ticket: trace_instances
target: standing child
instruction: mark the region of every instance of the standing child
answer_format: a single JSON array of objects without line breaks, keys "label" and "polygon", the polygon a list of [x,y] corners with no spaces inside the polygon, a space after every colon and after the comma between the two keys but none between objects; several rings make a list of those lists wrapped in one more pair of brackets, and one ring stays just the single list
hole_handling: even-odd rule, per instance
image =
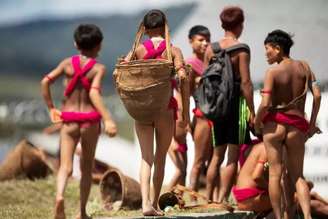
[{"label": "standing child", "polygon": [[[80,51],[80,54],[64,59],[57,67],[44,77],[41,83],[41,89],[43,97],[48,107],[51,121],[54,123],[63,122],[60,132],[60,167],[57,176],[57,189],[55,211],[55,218],[58,219],[66,218],[64,211],[64,193],[68,178],[72,173],[72,160],[76,146],[80,141],[82,148],[81,162],[80,199],[80,214],[75,218],[89,218],[86,213],[86,207],[91,185],[91,174],[97,141],[100,133],[100,122],[103,118],[106,133],[111,137],[115,136],[117,131],[116,125],[106,108],[102,100],[101,93],[101,83],[106,71],[105,66],[99,63],[95,60],[101,48],[101,44],[103,37],[101,30],[96,25],[88,24],[80,24],[74,32],[75,47]],[[64,103],[62,107],[62,112],[55,108],[51,97],[50,86],[58,77],[64,75],[67,86],[64,93],[65,97]]]},{"label": "standing child", "polygon": [[[169,154],[176,168],[175,174],[170,183],[169,187],[171,188],[177,184],[185,185],[187,162],[187,146],[186,137],[188,130],[188,124],[181,124],[182,113],[181,109],[182,105],[181,91],[176,90],[175,98],[177,99],[178,105],[178,117],[175,130],[175,135],[173,139],[169,150]],[[189,64],[191,67],[191,73],[189,79],[189,85],[190,93],[192,94],[196,88],[199,81],[202,73],[204,69],[203,62],[205,52],[208,44],[210,40],[210,34],[209,29],[205,27],[200,25],[196,25],[190,29],[188,37],[193,51],[192,57],[186,59],[186,64]],[[201,130],[197,127],[195,144],[197,140],[197,148],[195,154],[195,160],[202,162],[203,154],[206,154],[207,150],[203,150],[203,141],[204,145],[208,145],[209,136],[206,131],[210,132],[210,130]],[[202,118],[202,116],[195,113],[196,118],[197,116],[196,122],[200,118]],[[205,134],[203,133],[200,134],[200,132],[205,131]],[[199,145],[199,141],[201,141],[201,145]],[[206,122],[205,120],[206,127],[208,127]],[[201,159],[196,159],[199,157]]]},{"label": "standing child", "polygon": [[[192,134],[195,146],[194,159],[190,175],[190,188],[196,191],[198,190],[198,183],[200,174],[205,163],[211,153],[211,149],[209,146],[211,143],[211,124],[210,120],[206,119],[203,114],[198,107],[197,101],[195,99],[196,106],[193,110],[194,116],[192,124]],[[204,26],[200,25],[196,25],[191,28],[188,35],[190,44],[192,48],[193,52],[192,57],[186,58],[186,63],[191,65],[192,69],[190,76],[191,90],[191,94],[193,94],[199,85],[200,80],[204,70],[205,70],[204,57],[205,59],[205,52],[210,42],[210,33],[208,28]]]},{"label": "standing child", "polygon": [[[142,157],[140,173],[140,178],[142,198],[142,211],[145,216],[159,216],[164,214],[158,210],[158,200],[163,181],[166,155],[172,138],[174,133],[176,111],[177,109],[177,103],[173,96],[172,96],[167,108],[158,113],[155,118],[151,123],[142,123],[138,121],[135,121],[136,132],[138,137],[141,149]],[[151,10],[144,16],[143,23],[145,29],[145,33],[150,37],[144,43],[138,46],[135,53],[137,59],[167,59],[167,55],[168,51],[166,49],[165,32],[166,18],[163,12],[159,10]],[[186,77],[183,58],[181,51],[179,48],[172,46],[171,50],[174,66],[179,76],[179,80],[184,80]],[[154,164],[153,182],[154,186],[154,191],[152,201],[150,197],[150,185],[151,169]],[[187,109],[182,109],[184,113],[182,124],[189,120],[188,115],[184,110],[189,110]],[[156,140],[156,150],[154,154],[153,149],[154,133]]]}]

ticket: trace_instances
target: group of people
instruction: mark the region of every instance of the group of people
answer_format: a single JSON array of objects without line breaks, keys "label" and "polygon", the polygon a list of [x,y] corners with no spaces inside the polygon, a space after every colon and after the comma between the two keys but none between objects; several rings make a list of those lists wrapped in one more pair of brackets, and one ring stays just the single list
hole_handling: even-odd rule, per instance
[{"label": "group of people", "polygon": [[[229,53],[234,77],[234,87],[236,91],[227,118],[218,120],[208,120],[196,104],[193,121],[190,122],[186,99],[181,93],[181,86],[176,86],[182,81],[188,81],[188,93],[193,94],[200,84],[203,72],[215,60],[216,52],[210,41],[210,31],[204,26],[198,25],[191,28],[188,36],[193,52],[190,58],[184,59],[180,49],[172,44],[171,50],[176,76],[172,81],[172,96],[167,107],[161,111],[151,123],[134,122],[141,150],[140,180],[142,199],[142,213],[146,216],[161,216],[165,214],[157,207],[164,176],[165,160],[168,153],[176,166],[176,172],[169,186],[173,187],[178,184],[185,185],[187,161],[187,153],[186,134],[191,131],[195,145],[195,155],[190,176],[190,188],[197,191],[200,174],[206,165],[206,196],[209,201],[224,202],[232,191],[240,209],[261,212],[273,209],[275,218],[293,218],[294,192],[306,219],[311,218],[310,209],[310,194],[309,187],[303,176],[303,166],[305,141],[320,130],[316,127],[316,120],[320,105],[320,91],[315,76],[306,62],[292,59],[289,54],[293,41],[289,34],[281,30],[275,30],[269,33],[264,41],[268,64],[276,64],[266,72],[261,103],[256,114],[253,101],[253,89],[250,70],[250,49],[240,49]],[[72,158],[76,145],[80,140],[82,149],[81,156],[80,212],[77,218],[89,218],[86,212],[86,206],[91,184],[91,171],[102,118],[105,132],[112,138],[117,132],[117,127],[111,115],[104,105],[101,96],[101,83],[106,71],[106,67],[96,61],[103,38],[101,31],[96,25],[84,24],[78,26],[74,33],[75,45],[80,54],[65,59],[53,70],[44,77],[41,82],[42,92],[53,123],[63,122],[60,133],[60,166],[57,177],[57,189],[55,211],[55,218],[65,218],[64,207],[64,192],[68,178],[72,172]],[[151,10],[143,17],[143,23],[148,39],[137,47],[135,53],[136,59],[167,59],[165,39],[165,27],[167,20],[164,13],[159,10]],[[230,6],[223,9],[220,15],[221,25],[225,35],[218,41],[220,49],[227,49],[240,44],[238,39],[243,32],[244,14],[240,7]],[[55,107],[51,97],[50,86],[61,75],[65,76],[65,99],[60,111]],[[247,145],[251,145],[250,133],[240,135],[240,106],[243,100],[250,114],[247,118],[248,130],[254,130],[254,134],[262,142],[247,149]],[[311,116],[308,123],[304,110],[306,92],[309,88],[313,95],[313,104]],[[227,163],[225,167],[221,165],[227,152]],[[238,175],[238,160],[242,161]],[[152,179],[154,192],[150,193]],[[154,152],[154,138],[157,145]],[[190,72],[187,65],[191,66]]]}]

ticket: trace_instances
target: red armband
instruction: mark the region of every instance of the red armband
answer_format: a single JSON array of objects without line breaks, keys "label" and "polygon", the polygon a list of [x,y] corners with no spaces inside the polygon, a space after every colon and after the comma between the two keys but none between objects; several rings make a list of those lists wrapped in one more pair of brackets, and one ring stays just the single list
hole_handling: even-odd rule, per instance
[{"label": "red armband", "polygon": [[260,161],[256,162],[264,165],[266,162],[267,161],[259,160]]},{"label": "red armband", "polygon": [[43,78],[47,78],[51,84],[54,80],[54,79],[48,75],[47,75]]},{"label": "red armband", "polygon": [[182,69],[185,69],[185,65],[181,65],[181,66],[175,68],[176,73],[177,72]]},{"label": "red armband", "polygon": [[260,93],[264,95],[265,94],[270,95],[271,93],[271,91],[269,90],[261,90]]}]

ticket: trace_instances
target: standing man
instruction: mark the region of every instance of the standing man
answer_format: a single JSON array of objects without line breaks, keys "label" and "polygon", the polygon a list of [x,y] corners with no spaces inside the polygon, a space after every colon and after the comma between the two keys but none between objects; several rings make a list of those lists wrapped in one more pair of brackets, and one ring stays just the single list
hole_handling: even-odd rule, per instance
[{"label": "standing man", "polygon": [[[266,38],[264,42],[268,64],[278,64],[267,71],[264,82],[264,87],[262,91],[262,100],[255,119],[255,128],[257,133],[262,132],[261,128],[263,128],[263,138],[268,157],[269,165],[269,194],[276,219],[282,218],[281,205],[281,188],[280,183],[282,172],[282,157],[283,145],[286,145],[287,157],[287,165],[288,173],[296,189],[297,196],[304,215],[304,219],[311,219],[310,210],[310,195],[308,186],[303,176],[303,166],[305,146],[305,141],[314,134],[320,132],[315,124],[320,105],[321,96],[319,88],[314,75],[306,62],[294,60],[289,56],[290,49],[293,43],[290,35],[284,31],[280,30],[273,30]],[[309,123],[305,118],[305,114],[304,110],[306,97],[306,92],[309,87],[313,96],[313,103],[311,117]]]},{"label": "standing man", "polygon": [[[235,90],[228,116],[226,118],[214,121],[214,150],[207,174],[207,197],[209,200],[213,200],[213,192],[220,169],[221,164],[224,159],[224,156],[228,145],[229,149],[225,181],[221,183],[217,201],[221,203],[230,191],[237,169],[237,164],[239,153],[239,144],[245,139],[239,139],[239,121],[240,117],[239,112],[239,103],[243,96],[250,112],[250,117],[249,121],[252,123],[254,117],[253,90],[249,67],[250,63],[250,54],[249,49],[241,48],[230,53],[232,69],[234,76],[234,90]],[[223,37],[218,41],[220,49],[227,49],[241,44],[238,39],[241,35],[243,30],[244,15],[243,11],[240,7],[231,6],[224,8],[220,15],[221,25],[225,32]],[[209,46],[205,54],[205,65],[207,66],[215,55],[212,46]]]}]

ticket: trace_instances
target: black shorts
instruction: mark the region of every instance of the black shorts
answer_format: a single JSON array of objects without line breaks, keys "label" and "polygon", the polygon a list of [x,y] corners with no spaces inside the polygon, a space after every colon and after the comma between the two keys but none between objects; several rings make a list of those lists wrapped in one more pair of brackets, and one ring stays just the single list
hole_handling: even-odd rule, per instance
[{"label": "black shorts", "polygon": [[[233,97],[231,109],[227,117],[221,120],[217,120],[213,122],[213,126],[214,132],[213,145],[214,147],[227,144],[233,144],[238,145],[239,143],[239,96],[238,96],[234,98]],[[250,135],[248,130],[247,129],[245,138],[245,142],[248,142],[250,139]]]}]

